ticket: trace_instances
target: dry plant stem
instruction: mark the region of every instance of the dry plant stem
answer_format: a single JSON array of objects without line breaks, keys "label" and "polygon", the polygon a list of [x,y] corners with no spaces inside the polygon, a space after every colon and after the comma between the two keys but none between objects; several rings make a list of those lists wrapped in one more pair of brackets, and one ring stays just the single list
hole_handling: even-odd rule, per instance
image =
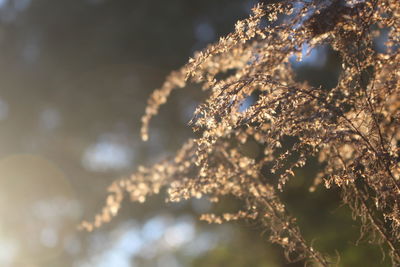
[{"label": "dry plant stem", "polygon": [[[359,191],[359,190],[355,184],[350,184],[350,188],[355,192],[356,197],[361,203],[363,210],[367,212],[367,216],[369,221],[371,222],[373,226],[378,232],[385,241],[392,253],[395,254],[400,260],[400,253],[393,242],[391,237],[387,234],[387,231],[380,221],[379,223],[377,219],[374,215],[369,206],[366,202],[365,199]],[[338,151],[336,147],[337,157],[338,157],[343,165],[345,172],[349,172],[346,164],[342,157]]]},{"label": "dry plant stem", "polygon": [[368,218],[374,227],[380,234],[383,239],[384,239],[392,253],[396,255],[396,257],[400,258],[400,254],[398,249],[396,249],[395,245],[392,240],[392,238],[388,235],[386,230],[382,223],[378,222],[365,200],[361,195],[359,191],[356,186],[353,183],[351,186],[355,193],[357,197],[361,202],[362,206],[367,213],[368,217]]},{"label": "dry plant stem", "polygon": [[[312,247],[308,245],[299,231],[298,228],[287,228],[287,230],[292,238],[293,238],[295,242],[297,242],[301,244],[302,250],[306,251],[307,255],[307,257],[305,258],[313,259],[320,265],[325,267],[329,266],[328,261],[321,253],[317,251]],[[262,202],[268,209],[273,211],[276,214],[274,214],[282,224],[287,224],[287,220],[283,219],[278,215],[276,211],[266,200],[262,200]],[[268,223],[264,226],[269,227]]]},{"label": "dry plant stem", "polygon": [[[367,103],[368,109],[373,120],[376,128],[378,132],[381,148],[381,152],[379,155],[377,150],[369,143],[368,139],[363,136],[358,130],[356,130],[359,135],[363,138],[374,152],[376,156],[381,162],[384,165],[387,172],[395,185],[397,189],[397,193],[400,194],[400,184],[395,178],[391,171],[388,163],[381,155],[388,151],[385,147],[383,135],[381,129],[381,127],[378,122],[376,116],[376,111],[374,107],[371,102],[370,96],[369,96],[366,88],[362,87],[363,91],[365,95],[365,99]],[[374,89],[375,83],[375,78],[371,83],[371,91],[375,90]],[[357,61],[356,65],[360,74],[362,70],[358,62]],[[374,1],[374,10],[376,6],[377,2],[378,1]],[[361,35],[363,35],[366,30],[365,26]],[[350,123],[352,122],[344,116],[345,119]],[[361,75],[362,82],[365,83],[364,79]],[[354,125],[350,125],[355,129]],[[370,16],[372,16],[372,11]],[[359,41],[360,42],[361,38]]]},{"label": "dry plant stem", "polygon": [[357,133],[365,142],[368,146],[374,153],[379,162],[384,165],[385,169],[388,173],[394,184],[397,190],[397,194],[400,194],[400,186],[398,182],[393,175],[387,163],[382,157],[382,153],[379,153],[375,148],[369,141],[354,125],[347,117],[343,116],[342,116]]},{"label": "dry plant stem", "polygon": [[[400,185],[393,175],[387,162],[382,157],[383,153],[379,153],[375,148],[370,142],[367,137],[364,136],[359,130],[352,122],[352,121],[345,116],[342,111],[334,107],[332,107],[332,109],[338,112],[339,116],[343,118],[357,134],[359,136],[363,139],[367,145],[374,153],[379,162],[384,165],[385,168],[397,189],[397,194],[400,194]],[[383,144],[383,140],[382,133],[380,129],[380,127],[376,120],[375,113],[371,110],[371,114],[372,118],[373,118],[379,133],[382,146],[382,152],[386,150]],[[314,96],[311,92],[303,90],[297,90],[299,91],[306,94],[311,97],[317,99],[320,101],[325,102],[328,106],[329,104],[330,103],[326,103],[325,99]],[[368,98],[367,96],[367,100],[368,102]],[[372,105],[371,104],[371,108],[372,109]],[[366,91],[365,94],[367,95]]]},{"label": "dry plant stem", "polygon": [[[329,266],[328,261],[323,255],[312,247],[307,244],[300,232],[297,226],[293,227],[294,223],[290,221],[290,217],[286,216],[286,211],[280,211],[266,199],[261,197],[259,198],[254,198],[253,201],[254,203],[249,206],[259,206],[262,208],[266,208],[269,212],[271,217],[278,221],[289,234],[289,238],[295,243],[300,244],[302,252],[304,250],[306,255],[302,255],[306,259],[313,259],[321,266],[325,267]],[[240,166],[238,166],[233,162],[229,162],[229,156],[225,151],[221,151],[227,161],[236,169],[240,169]],[[284,242],[280,242],[282,237],[279,237],[277,241],[273,242],[285,247],[286,243]],[[265,224],[264,226],[268,228],[271,226],[263,220],[261,221]],[[259,180],[253,181],[258,184],[263,185]],[[262,195],[262,193],[258,191],[258,195]],[[249,196],[251,193],[249,191]]]},{"label": "dry plant stem", "polygon": [[[287,182],[295,176],[294,168],[302,168],[310,157],[317,157],[321,167],[311,191],[324,181],[327,190],[333,186],[341,188],[342,199],[360,219],[361,234],[371,229],[371,241],[381,245],[386,244],[394,266],[400,264],[400,74],[400,55],[397,50],[400,42],[400,0],[378,0],[352,1],[348,0],[296,1],[283,0],[275,4],[255,6],[251,17],[237,22],[234,31],[195,55],[184,67],[168,76],[164,84],[150,96],[142,121],[142,139],[147,140],[150,120],[167,100],[173,89],[185,87],[189,83],[198,83],[210,95],[198,106],[190,123],[193,130],[198,132],[200,137],[185,144],[173,159],[156,164],[150,168],[140,168],[131,178],[113,184],[105,207],[94,223],[84,223],[83,228],[91,229],[109,221],[118,212],[124,193],[130,194],[132,201],[144,202],[149,195],[159,193],[161,187],[167,187],[167,201],[178,201],[206,196],[215,203],[228,194],[244,202],[238,213],[204,214],[200,218],[214,224],[240,219],[261,221],[265,232],[270,232],[270,241],[281,245],[288,259],[311,261],[322,266],[330,266],[329,258],[307,244],[294,220],[287,211],[277,192],[284,191]],[[292,67],[291,56],[302,59],[304,44],[312,49],[321,46],[329,46],[339,54],[343,63],[337,85],[329,90],[311,86],[306,82],[299,82]],[[239,144],[245,144],[252,139],[263,149],[262,155],[250,157],[241,152]],[[384,28],[387,33],[387,50],[375,51],[373,41]],[[262,170],[267,165],[279,181],[275,186]],[[243,110],[241,106],[255,94],[258,98]],[[288,137],[296,141],[291,145],[281,145]],[[357,188],[359,181],[368,189]],[[219,74],[227,74],[222,79]]]}]

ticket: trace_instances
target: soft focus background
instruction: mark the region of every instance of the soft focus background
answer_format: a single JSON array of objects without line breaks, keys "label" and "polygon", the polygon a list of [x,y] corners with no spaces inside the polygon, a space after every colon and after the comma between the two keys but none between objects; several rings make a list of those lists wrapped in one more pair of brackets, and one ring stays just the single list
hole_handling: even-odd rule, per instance
[{"label": "soft focus background", "polygon": [[[140,118],[143,113],[148,95],[160,85],[167,74],[183,65],[192,53],[231,31],[236,21],[247,16],[255,1],[233,0],[208,1],[170,0],[137,1],[131,0],[0,0],[0,266],[32,267],[61,266],[100,266],[104,267],[149,266],[169,267],[194,266],[301,266],[305,263],[286,264],[280,249],[268,243],[257,224],[234,223],[222,225],[208,225],[197,220],[199,214],[214,209],[204,200],[195,200],[177,204],[165,204],[163,195],[153,197],[142,205],[125,202],[119,216],[109,224],[91,233],[76,231],[77,224],[84,219],[92,219],[104,203],[107,187],[113,180],[130,175],[140,164],[149,165],[174,152],[192,134],[187,124],[196,106],[205,96],[196,86],[174,92],[169,103],[161,108],[161,114],[152,122],[150,141],[142,144],[139,137]],[[336,250],[341,254],[341,266],[387,266],[378,249],[362,243],[356,248],[359,232],[346,208],[339,207],[337,192],[326,192],[320,189],[311,194],[307,192],[317,165],[312,165],[299,173],[283,196],[289,203],[288,208],[298,216],[305,236],[319,248],[334,255]],[[298,78],[325,87],[333,87],[339,74],[340,58],[326,46],[315,50],[300,63],[293,62],[298,72]],[[234,209],[237,203],[226,201],[218,210]]]}]

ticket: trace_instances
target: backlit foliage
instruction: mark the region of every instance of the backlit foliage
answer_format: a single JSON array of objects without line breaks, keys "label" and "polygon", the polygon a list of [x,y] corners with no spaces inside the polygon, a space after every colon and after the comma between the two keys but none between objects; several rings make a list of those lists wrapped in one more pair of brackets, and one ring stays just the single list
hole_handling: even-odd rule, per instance
[{"label": "backlit foliage", "polygon": [[[290,261],[303,260],[322,266],[330,266],[334,258],[319,252],[303,238],[294,217],[289,214],[279,196],[279,192],[285,190],[285,184],[294,177],[294,171],[304,166],[310,158],[319,158],[321,169],[310,191],[319,186],[329,189],[340,188],[343,202],[351,208],[355,219],[361,222],[361,231],[387,251],[394,265],[400,265],[400,58],[398,51],[400,33],[400,4],[399,0],[331,1],[283,1],[277,3],[255,5],[250,17],[236,23],[234,31],[195,55],[179,70],[170,74],[163,85],[151,95],[143,119],[142,138],[147,141],[149,122],[174,89],[183,88],[189,83],[200,83],[209,96],[196,110],[190,125],[201,137],[186,142],[174,157],[147,168],[142,167],[128,179],[116,180],[110,187],[106,206],[92,223],[85,222],[81,225],[89,230],[108,221],[117,214],[124,196],[129,195],[132,201],[144,202],[149,195],[160,193],[161,187],[166,187],[169,201],[173,202],[193,198],[207,197],[211,202],[217,202],[223,197],[229,195],[243,201],[242,209],[236,213],[202,215],[200,219],[213,223],[242,219],[258,221],[268,232],[271,242],[281,245]],[[326,44],[338,52],[342,60],[341,73],[335,88],[323,89],[296,80],[290,59],[294,56],[300,61],[303,54],[302,49],[305,44],[311,49]],[[263,146],[263,155],[252,158],[242,152],[239,146],[251,139]],[[384,32],[388,32],[385,48],[378,51],[375,47],[375,39]],[[247,108],[242,107],[255,94],[258,98]],[[268,175],[278,176],[278,183],[271,183]],[[270,166],[270,175],[264,172],[266,166]],[[289,137],[292,141],[289,145],[285,145]]]}]

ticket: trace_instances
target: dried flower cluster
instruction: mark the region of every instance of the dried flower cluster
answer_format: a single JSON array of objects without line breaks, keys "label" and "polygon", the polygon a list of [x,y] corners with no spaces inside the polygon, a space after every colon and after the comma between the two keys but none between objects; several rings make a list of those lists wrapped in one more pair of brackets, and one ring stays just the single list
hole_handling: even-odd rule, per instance
[{"label": "dried flower cluster", "polygon": [[[269,231],[271,241],[282,246],[289,261],[306,260],[322,266],[330,266],[332,258],[319,252],[304,240],[294,218],[287,211],[279,196],[279,191],[285,190],[285,185],[294,175],[295,169],[303,167],[312,156],[318,158],[322,167],[310,191],[322,183],[328,189],[333,187],[341,189],[343,202],[351,207],[355,219],[360,218],[363,233],[374,233],[374,241],[386,248],[394,265],[400,265],[400,55],[397,51],[400,37],[400,4],[399,0],[331,1],[284,1],[272,4],[255,6],[250,17],[237,23],[233,32],[195,55],[185,66],[168,76],[162,87],[151,95],[143,119],[142,138],[147,141],[149,121],[158,111],[159,106],[165,103],[172,90],[185,87],[188,82],[201,83],[203,89],[209,92],[208,97],[197,109],[191,122],[193,129],[201,134],[199,138],[188,141],[174,157],[149,168],[141,168],[130,178],[114,182],[109,189],[110,193],[102,213],[96,216],[94,223],[85,222],[81,225],[89,230],[108,221],[117,214],[124,196],[127,192],[133,201],[144,202],[147,196],[158,193],[161,187],[167,187],[168,201],[178,201],[205,196],[215,203],[223,196],[230,195],[243,201],[243,209],[235,214],[203,214],[201,220],[217,223],[238,219],[257,220]],[[300,61],[304,43],[311,49],[323,45],[329,45],[340,54],[342,65],[339,81],[334,88],[326,89],[313,87],[306,83],[297,81],[289,59],[295,55]],[[264,149],[263,155],[251,158],[238,148],[251,139],[259,143]],[[373,41],[384,30],[388,32],[384,51],[377,51]],[[251,95],[258,95],[250,107],[242,108]],[[267,175],[276,175],[279,181],[273,184]],[[265,166],[270,166],[270,174],[264,173]],[[293,140],[289,146],[283,143],[289,138]],[[228,74],[219,79],[220,74]]]}]

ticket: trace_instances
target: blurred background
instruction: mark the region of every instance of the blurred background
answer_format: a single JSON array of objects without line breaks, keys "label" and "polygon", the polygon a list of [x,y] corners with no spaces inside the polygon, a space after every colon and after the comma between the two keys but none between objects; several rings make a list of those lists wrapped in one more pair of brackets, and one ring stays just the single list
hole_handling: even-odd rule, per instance
[{"label": "blurred background", "polygon": [[[173,153],[192,134],[187,124],[197,104],[204,98],[204,94],[195,86],[173,92],[170,102],[161,108],[161,114],[152,121],[149,142],[141,143],[139,136],[140,118],[145,108],[146,100],[152,90],[160,86],[168,73],[184,64],[192,53],[231,31],[236,20],[246,18],[256,1],[236,0],[204,1],[174,0],[135,1],[131,0],[0,0],[0,266],[32,267],[63,266],[85,267],[94,266],[104,267],[153,266],[161,267],[202,266],[303,266],[304,263],[286,264],[280,248],[270,245],[258,226],[239,222],[221,225],[208,225],[197,220],[201,213],[216,210],[203,199],[176,204],[165,204],[163,194],[151,198],[144,204],[124,203],[120,215],[110,223],[91,233],[76,231],[77,226],[82,219],[92,219],[104,204],[107,186],[115,179],[128,176],[140,165],[149,165]],[[297,216],[307,239],[314,240],[315,246],[333,255],[338,251],[341,255],[341,266],[387,266],[388,262],[383,260],[378,248],[363,244],[356,246],[359,231],[346,208],[340,207],[337,192],[325,192],[322,188],[311,194],[307,191],[317,167],[315,162],[298,173],[283,196],[287,200],[289,209]],[[293,61],[298,73],[298,79],[326,87],[334,87],[339,73],[340,59],[328,46],[316,49],[300,63]],[[234,209],[237,203],[226,202],[218,210]]]}]

